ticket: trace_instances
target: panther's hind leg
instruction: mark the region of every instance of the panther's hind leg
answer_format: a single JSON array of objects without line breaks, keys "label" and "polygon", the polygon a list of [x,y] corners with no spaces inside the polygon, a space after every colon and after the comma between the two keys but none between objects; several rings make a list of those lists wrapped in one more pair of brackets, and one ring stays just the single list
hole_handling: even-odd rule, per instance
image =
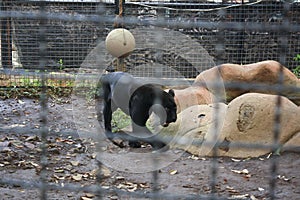
[{"label": "panther's hind leg", "polygon": [[104,82],[102,87],[103,89],[103,105],[104,103],[103,110],[104,121],[105,133],[106,137],[115,145],[121,148],[122,148],[125,146],[123,142],[123,140],[119,140],[119,139],[115,137],[115,135],[112,131],[111,120],[112,122],[112,114],[113,112],[112,107],[111,90],[109,84],[106,84]]}]

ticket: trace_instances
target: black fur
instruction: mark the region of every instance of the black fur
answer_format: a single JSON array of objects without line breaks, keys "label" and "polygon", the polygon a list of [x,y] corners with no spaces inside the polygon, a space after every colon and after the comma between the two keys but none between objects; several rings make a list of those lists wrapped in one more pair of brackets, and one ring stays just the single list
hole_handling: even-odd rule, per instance
[{"label": "black fur", "polygon": [[[174,91],[170,89],[167,93],[159,87],[152,84],[143,84],[127,73],[119,72],[114,72],[103,75],[100,80],[103,91],[104,108],[103,109],[105,132],[108,138],[115,144],[121,147],[123,146],[114,141],[114,135],[111,127],[112,113],[118,108],[131,117],[132,121],[133,132],[136,136],[143,135],[143,137],[139,137],[138,142],[136,137],[127,135],[127,138],[131,147],[139,147],[140,143],[139,141],[149,143],[154,149],[159,149],[165,146],[165,142],[159,141],[158,137],[153,135],[146,126],[146,122],[152,112],[159,116],[161,125],[167,126],[170,122],[175,122],[177,118],[176,111],[176,105],[174,101]],[[98,113],[98,121],[101,123],[99,119],[99,108],[96,108]]]}]

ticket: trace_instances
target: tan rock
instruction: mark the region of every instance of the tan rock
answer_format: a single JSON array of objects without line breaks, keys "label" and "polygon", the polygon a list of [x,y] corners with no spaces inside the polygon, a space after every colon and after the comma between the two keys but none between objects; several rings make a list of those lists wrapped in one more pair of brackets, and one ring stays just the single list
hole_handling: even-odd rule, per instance
[{"label": "tan rock", "polygon": [[[184,149],[191,153],[200,156],[211,155],[212,146],[200,146],[193,143],[193,139],[198,139],[205,142],[213,143],[214,136],[212,126],[212,119],[213,113],[212,104],[217,97],[222,98],[226,91],[227,100],[232,100],[228,106],[227,112],[222,112],[224,123],[218,123],[222,129],[219,137],[224,143],[229,144],[229,148],[219,148],[219,155],[223,156],[238,157],[256,157],[270,152],[272,149],[260,148],[248,148],[234,147],[234,143],[257,144],[262,144],[269,145],[273,144],[274,132],[275,125],[274,124],[277,96],[272,94],[277,93],[274,91],[255,88],[245,89],[222,88],[222,81],[227,82],[256,83],[271,85],[277,84],[280,69],[283,73],[283,84],[286,86],[293,86],[300,87],[299,79],[290,71],[275,61],[265,61],[246,65],[224,64],[205,71],[198,75],[194,83],[191,87],[181,90],[175,90],[175,100],[178,107],[178,119],[176,123],[172,124],[168,127],[160,130],[163,134],[176,136],[171,146]],[[300,92],[285,90],[282,94],[287,97],[281,97],[281,105],[280,109],[281,117],[279,140],[280,144],[285,144],[284,148],[290,146],[300,146],[300,123],[296,123],[300,117],[300,108],[296,105],[300,105]],[[202,113],[204,117],[200,121],[197,117]],[[219,83],[217,88],[213,87],[216,82]],[[180,143],[177,145],[175,141]]]},{"label": "tan rock", "polygon": [[284,145],[283,147],[283,151],[291,151],[300,152],[300,132],[299,132],[295,134],[294,135],[294,136],[287,141]]},{"label": "tan rock", "polygon": [[[271,148],[254,148],[236,147],[235,144],[246,144],[273,145],[275,123],[274,123],[277,95],[272,95],[256,93],[248,93],[234,99],[228,106],[224,103],[205,105],[195,105],[188,108],[179,113],[177,121],[165,128],[161,128],[158,132],[162,135],[172,136],[174,139],[168,144],[173,148],[179,148],[198,156],[211,156],[214,144],[218,141],[228,144],[227,148],[219,147],[218,155],[223,156],[246,158],[247,157],[257,157],[271,152]],[[280,118],[280,123],[279,144],[285,144],[283,149],[288,148],[288,145],[295,147],[300,146],[300,124],[297,119],[300,119],[300,108],[285,97],[281,97]],[[218,129],[215,128],[216,115],[218,118]],[[216,113],[216,105],[218,105],[218,109]]]},{"label": "tan rock", "polygon": [[[222,134],[226,136],[225,141],[229,142],[229,149],[219,151],[221,156],[240,157],[256,157],[268,153],[271,149],[248,148],[234,147],[231,144],[235,142],[249,144],[255,144],[272,145],[274,136],[275,110],[276,106],[277,96],[273,95],[254,93],[249,93],[238,97],[231,102],[228,106],[227,113],[222,131]],[[300,132],[300,124],[297,119],[300,119],[300,108],[286,98],[281,96],[280,119],[280,126],[279,141],[282,145],[289,140],[295,133]]]},{"label": "tan rock", "polygon": [[[253,83],[257,83],[271,85],[278,83],[279,76],[281,67],[282,67],[283,77],[283,85],[288,86],[295,86],[300,87],[300,81],[290,70],[283,66],[279,63],[275,61],[270,60],[246,65],[229,64],[225,64],[212,68],[201,73],[197,76],[193,85],[197,85],[202,82],[208,82],[216,80],[220,76],[224,82],[232,82]],[[249,92],[256,92],[269,94],[273,94],[277,93],[274,91],[263,89],[237,89],[233,88],[225,87],[227,100],[230,101],[240,95]],[[300,92],[292,92],[287,90],[283,91],[283,95],[289,98],[298,105],[300,105]],[[209,87],[207,87],[210,91],[214,93]]]},{"label": "tan rock", "polygon": [[196,105],[206,104],[210,104],[212,103],[214,98],[212,93],[207,90],[207,89],[203,87],[192,86],[185,89],[179,90],[174,90],[175,94],[175,102],[177,106],[177,112],[179,113],[185,109],[191,106]]},{"label": "tan rock", "polygon": [[[226,116],[227,105],[222,103],[217,104],[203,105],[195,105],[188,108],[178,114],[178,118],[176,122],[169,124],[169,126],[161,129],[160,132],[161,135],[173,136],[175,138],[168,144],[173,148],[180,148],[185,150],[193,154],[198,155],[208,155],[214,145],[218,141],[224,141],[225,136],[220,133],[224,119],[225,114]],[[218,129],[215,128],[215,123],[218,119]],[[215,113],[219,113],[216,116]],[[200,144],[203,143],[203,145]]]}]

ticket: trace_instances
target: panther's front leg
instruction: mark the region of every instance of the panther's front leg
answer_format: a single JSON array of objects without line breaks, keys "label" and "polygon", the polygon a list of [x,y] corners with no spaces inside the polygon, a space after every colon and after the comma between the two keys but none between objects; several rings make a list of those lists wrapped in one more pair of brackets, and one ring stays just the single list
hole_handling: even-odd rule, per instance
[{"label": "panther's front leg", "polygon": [[150,144],[153,148],[155,150],[161,149],[165,147],[166,145],[161,139],[161,138],[153,134],[146,126],[146,121],[144,126],[140,126],[136,124],[133,121],[133,126],[132,124],[134,137],[135,140],[131,142],[129,142],[129,145],[132,147],[140,147],[142,142]]}]

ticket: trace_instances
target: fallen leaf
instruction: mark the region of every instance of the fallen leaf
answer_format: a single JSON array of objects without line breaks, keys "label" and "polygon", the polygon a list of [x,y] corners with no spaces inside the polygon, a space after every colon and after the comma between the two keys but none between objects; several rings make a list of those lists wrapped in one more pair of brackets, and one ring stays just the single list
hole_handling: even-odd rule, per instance
[{"label": "fallen leaf", "polygon": [[90,193],[86,193],[85,196],[90,198],[95,197],[95,194]]},{"label": "fallen leaf", "polygon": [[258,188],[259,191],[264,191],[266,189],[259,187]]},{"label": "fallen leaf", "polygon": [[119,180],[124,180],[126,179],[122,176],[117,176],[116,179]]},{"label": "fallen leaf", "polygon": [[253,195],[251,195],[250,198],[252,200],[259,200]]},{"label": "fallen leaf", "polygon": [[105,177],[110,177],[111,173],[111,172],[107,167],[103,166],[101,168],[102,175]]},{"label": "fallen leaf", "polygon": [[242,169],[244,170],[231,170],[232,172],[240,174],[249,174],[249,171],[246,169]]},{"label": "fallen leaf", "polygon": [[93,153],[91,156],[92,159],[95,159],[97,157],[97,153]]},{"label": "fallen leaf", "polygon": [[177,174],[178,171],[176,170],[171,170],[169,171],[170,175],[174,175]]},{"label": "fallen leaf", "polygon": [[117,184],[117,188],[129,191],[129,192],[133,192],[137,190],[137,184],[129,182],[125,182],[124,184],[122,183],[121,182],[118,186]]},{"label": "fallen leaf", "polygon": [[133,192],[137,190],[137,184],[129,182],[126,182],[125,184],[127,189],[129,192]]},{"label": "fallen leaf", "polygon": [[112,200],[119,200],[119,197],[114,195],[115,196],[110,196],[109,199]]},{"label": "fallen leaf", "polygon": [[117,186],[118,189],[122,189],[123,187],[123,189],[127,187],[125,185],[120,183],[121,184],[117,185]]},{"label": "fallen leaf", "polygon": [[92,200],[92,198],[86,197],[81,197],[82,200]]},{"label": "fallen leaf", "polygon": [[39,139],[36,135],[34,136],[30,136],[25,139],[25,141],[37,141]]},{"label": "fallen leaf", "polygon": [[192,155],[187,157],[190,159],[195,160],[199,160],[199,157],[195,156],[196,155]]},{"label": "fallen leaf", "polygon": [[81,163],[78,161],[70,161],[71,165],[73,166],[77,166]]},{"label": "fallen leaf", "polygon": [[18,103],[21,104],[25,104],[25,102],[21,100],[18,100]]},{"label": "fallen leaf", "polygon": [[36,163],[31,161],[29,163],[35,167],[39,167],[40,166]]},{"label": "fallen leaf", "polygon": [[55,173],[54,175],[52,176],[58,180],[65,180],[65,177],[56,175]]},{"label": "fallen leaf", "polygon": [[78,175],[73,175],[72,178],[73,179],[76,181],[81,181],[82,180],[82,176],[84,175],[81,174],[76,174]]},{"label": "fallen leaf", "polygon": [[146,183],[141,183],[138,185],[142,188],[150,188],[150,186]]},{"label": "fallen leaf", "polygon": [[242,195],[233,195],[229,198],[232,199],[248,199],[249,195],[250,194],[244,194]]},{"label": "fallen leaf", "polygon": [[24,143],[25,147],[26,147],[30,149],[34,149],[35,147],[35,145],[28,142],[26,142]]},{"label": "fallen leaf", "polygon": [[239,192],[232,187],[228,186],[226,186],[226,189],[229,193],[234,194],[238,194]]},{"label": "fallen leaf", "polygon": [[57,173],[63,173],[64,171],[64,169],[55,169],[54,172]]},{"label": "fallen leaf", "polygon": [[137,187],[135,187],[127,190],[130,192],[133,192],[137,190]]},{"label": "fallen leaf", "polygon": [[74,141],[70,140],[64,140],[64,143],[69,144],[71,144],[69,145],[76,143]]},{"label": "fallen leaf", "polygon": [[278,175],[277,178],[281,180],[288,181],[292,180],[290,179],[292,178],[287,178],[284,176]]},{"label": "fallen leaf", "polygon": [[87,173],[91,176],[96,176],[98,172],[98,169],[94,169],[91,171]]},{"label": "fallen leaf", "polygon": [[15,141],[11,141],[11,144],[17,148],[22,148],[25,147],[21,144],[24,142],[17,140],[13,140]]}]

